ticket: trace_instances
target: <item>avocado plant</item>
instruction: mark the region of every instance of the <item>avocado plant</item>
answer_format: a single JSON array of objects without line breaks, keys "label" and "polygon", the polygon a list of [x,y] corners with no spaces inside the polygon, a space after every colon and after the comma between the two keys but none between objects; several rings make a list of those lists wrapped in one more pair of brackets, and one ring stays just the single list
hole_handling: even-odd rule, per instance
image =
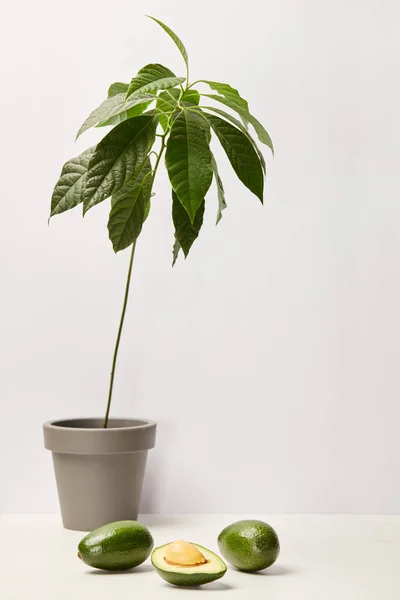
[{"label": "avocado plant", "polygon": [[[129,83],[115,82],[108,88],[108,97],[87,118],[78,131],[77,138],[91,127],[113,127],[99,143],[66,162],[52,194],[50,218],[82,203],[84,215],[97,204],[112,198],[108,222],[108,231],[115,253],[131,247],[123,306],[114,350],[104,426],[108,424],[118,352],[127,304],[136,243],[149,212],[155,178],[163,155],[172,190],[172,216],[175,233],[173,249],[173,265],[180,251],[187,256],[202,227],[206,196],[214,177],[218,197],[217,224],[226,206],[224,189],[210,145],[213,133],[218,139],[240,181],[263,202],[265,162],[262,154],[248,127],[252,126],[259,140],[273,152],[273,145],[270,136],[258,120],[250,113],[247,101],[229,84],[202,79],[190,82],[188,54],[182,42],[170,28],[157,19],[150,17],[163,28],[175,43],[183,58],[186,69],[185,76],[178,77],[168,68],[160,64],[149,64],[143,67]],[[208,87],[209,94],[197,90],[198,84]]]}]

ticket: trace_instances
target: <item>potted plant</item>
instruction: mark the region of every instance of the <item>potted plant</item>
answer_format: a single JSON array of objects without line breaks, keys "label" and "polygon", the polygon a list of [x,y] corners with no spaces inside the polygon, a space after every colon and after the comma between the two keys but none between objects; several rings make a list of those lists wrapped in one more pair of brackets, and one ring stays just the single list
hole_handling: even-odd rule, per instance
[{"label": "potted plant", "polygon": [[[218,196],[217,224],[226,206],[224,189],[210,145],[212,134],[218,139],[240,181],[263,202],[265,164],[262,153],[248,130],[253,127],[260,141],[273,150],[272,141],[261,123],[250,113],[247,101],[230,85],[207,80],[190,81],[188,55],[182,42],[172,30],[157,19],[153,19],[163,28],[176,44],[185,62],[186,74],[179,78],[168,68],[160,64],[148,64],[128,83],[114,83],[109,87],[107,99],[91,113],[79,130],[77,137],[93,126],[112,128],[98,144],[65,163],[52,196],[50,218],[82,204],[84,213],[111,197],[108,231],[115,253],[130,247],[130,256],[122,312],[113,357],[107,404],[104,418],[51,421],[44,424],[45,447],[52,451],[60,503],[64,526],[71,529],[90,530],[108,522],[137,517],[147,453],[154,446],[156,426],[152,421],[132,419],[115,419],[109,417],[119,346],[127,304],[136,243],[148,216],[157,171],[164,159],[172,189],[172,217],[175,230],[175,242],[173,248],[173,265],[181,250],[186,258],[202,227],[206,196],[214,177]],[[206,85],[209,93],[198,91],[198,85],[202,90]]]}]

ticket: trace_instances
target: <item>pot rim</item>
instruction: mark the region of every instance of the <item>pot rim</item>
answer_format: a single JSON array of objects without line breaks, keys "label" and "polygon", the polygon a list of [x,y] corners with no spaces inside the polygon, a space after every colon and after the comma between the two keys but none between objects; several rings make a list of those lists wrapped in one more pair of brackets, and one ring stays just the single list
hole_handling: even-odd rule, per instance
[{"label": "pot rim", "polygon": [[[64,454],[84,454],[88,455],[111,454],[121,454],[148,450],[154,447],[157,427],[156,423],[147,419],[119,418],[113,417],[108,420],[109,427],[103,428],[103,418],[91,418],[61,419],[44,422],[43,429],[45,447],[53,452]],[[86,424],[97,425],[92,427],[85,427]]]},{"label": "pot rim", "polygon": [[74,418],[65,418],[47,421],[43,423],[43,427],[54,430],[88,432],[102,432],[104,434],[109,431],[134,430],[144,429],[148,427],[154,427],[157,423],[152,420],[140,418],[116,417],[110,417],[108,421],[109,424],[116,421],[127,421],[125,422],[137,421],[138,425],[114,426],[107,426],[107,428],[101,427],[74,427],[62,425],[63,422],[73,422],[92,421],[97,420],[103,422],[104,417],[78,417]]}]

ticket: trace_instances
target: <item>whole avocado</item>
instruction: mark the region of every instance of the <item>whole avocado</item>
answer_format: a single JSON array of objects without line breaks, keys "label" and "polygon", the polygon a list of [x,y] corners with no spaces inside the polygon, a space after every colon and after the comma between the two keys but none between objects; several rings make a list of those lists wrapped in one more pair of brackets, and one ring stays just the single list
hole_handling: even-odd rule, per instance
[{"label": "whole avocado", "polygon": [[279,554],[280,548],[279,539],[274,529],[265,522],[256,520],[240,520],[226,527],[220,534],[218,538],[218,543],[219,549],[223,557],[231,564],[238,569],[247,572],[253,572],[265,569],[272,565],[276,560]]},{"label": "whole avocado", "polygon": [[154,546],[154,542],[150,531],[143,525],[136,521],[126,520],[107,524],[101,527],[96,529],[84,537],[79,544],[78,549],[78,557],[84,562],[90,566],[96,568],[111,571],[121,571],[131,569],[143,563],[149,556]]}]

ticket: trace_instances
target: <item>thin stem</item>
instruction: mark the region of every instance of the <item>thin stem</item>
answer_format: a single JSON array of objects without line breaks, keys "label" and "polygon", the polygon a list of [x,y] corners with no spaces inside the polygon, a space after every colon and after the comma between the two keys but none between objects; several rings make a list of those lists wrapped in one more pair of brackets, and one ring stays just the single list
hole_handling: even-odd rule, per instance
[{"label": "thin stem", "polygon": [[[113,357],[109,389],[107,405],[103,426],[105,428],[107,428],[112,397],[116,365],[121,336],[124,322],[128,299],[130,286],[133,262],[135,253],[136,241],[133,244],[129,264],[122,311],[118,331]],[[165,134],[162,138],[162,144],[155,163],[151,184],[150,195],[152,190],[158,166],[165,148]]]},{"label": "thin stem", "polygon": [[184,88],[181,85],[181,88],[178,99],[177,100],[177,104],[180,108],[180,102],[183,97],[183,96],[185,92]]},{"label": "thin stem", "polygon": [[191,84],[187,86],[187,90],[191,88],[198,83],[202,83],[204,81],[202,80],[197,80],[191,83]]},{"label": "thin stem", "polygon": [[196,105],[198,106],[192,106],[194,107],[189,106],[185,107],[186,110],[190,112],[193,112],[202,113],[201,108],[205,108],[207,107],[203,107]]},{"label": "thin stem", "polygon": [[[158,108],[156,109],[157,113],[157,114],[161,114],[166,116],[170,113],[168,112],[163,111]],[[161,137],[164,135],[162,134],[156,134],[156,137]]]},{"label": "thin stem", "polygon": [[163,135],[162,136],[162,142],[161,147],[156,160],[155,165],[153,172],[154,173],[152,181],[151,189],[152,189],[154,182],[157,170],[163,153],[166,145],[165,142],[166,134],[165,134]]},{"label": "thin stem", "polygon": [[186,83],[185,90],[188,90],[189,88],[189,65],[187,60],[186,63]]},{"label": "thin stem", "polygon": [[156,151],[151,151],[148,155],[149,158],[153,153],[157,158],[158,156],[158,155]]},{"label": "thin stem", "polygon": [[109,390],[107,406],[104,421],[104,428],[107,428],[110,408],[111,404],[114,380],[116,364],[118,353],[119,345],[123,327],[129,292],[132,268],[134,256],[135,252],[136,242],[133,242],[128,271],[126,283],[124,299],[122,312],[120,320],[113,358]]}]

